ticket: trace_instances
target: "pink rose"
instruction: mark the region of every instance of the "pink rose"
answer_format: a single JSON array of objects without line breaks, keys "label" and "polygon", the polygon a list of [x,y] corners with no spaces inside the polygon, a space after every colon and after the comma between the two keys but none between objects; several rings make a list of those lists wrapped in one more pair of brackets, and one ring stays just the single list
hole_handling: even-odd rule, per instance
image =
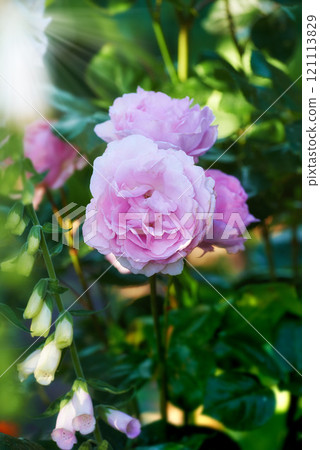
[{"label": "pink rose", "polygon": [[218,170],[206,170],[206,176],[212,178],[215,182],[216,204],[214,214],[213,226],[206,238],[200,245],[205,251],[212,251],[212,245],[226,249],[228,253],[235,253],[240,250],[244,250],[244,242],[248,237],[246,227],[255,222],[260,221],[249,213],[248,206],[246,202],[248,197],[239,180],[235,177],[224,173]]},{"label": "pink rose", "polygon": [[165,149],[171,148],[180,149],[196,159],[207,151],[213,145],[217,138],[217,126],[210,126],[215,118],[209,107],[205,107],[201,110],[199,104],[190,108],[192,101],[187,97],[183,99],[173,99],[161,92],[145,91],[141,88],[137,88],[137,93],[126,94],[115,100],[109,111],[110,120],[95,126],[95,131],[98,136],[108,143],[115,140],[119,140],[129,135],[139,134],[149,138],[156,142],[160,148]]},{"label": "pink rose", "polygon": [[194,165],[193,159],[182,151],[170,149],[164,150],[159,148],[157,144],[142,136],[132,135],[121,140],[112,142],[104,154],[96,159],[90,186],[93,197],[87,208],[83,232],[85,242],[103,254],[113,253],[122,265],[134,273],[142,273],[149,276],[159,272],[175,275],[181,273],[183,266],[183,258],[202,241],[206,232],[206,220],[212,221],[215,199],[213,192],[214,180],[206,177],[202,168]]},{"label": "pink rose", "polygon": [[65,182],[73,173],[77,169],[81,169],[85,166],[86,162],[74,149],[72,146],[57,137],[52,133],[50,125],[45,121],[40,120],[29,125],[26,129],[24,140],[24,155],[31,160],[35,169],[39,173],[48,172],[43,181],[43,184],[48,187],[54,189],[61,187]]}]

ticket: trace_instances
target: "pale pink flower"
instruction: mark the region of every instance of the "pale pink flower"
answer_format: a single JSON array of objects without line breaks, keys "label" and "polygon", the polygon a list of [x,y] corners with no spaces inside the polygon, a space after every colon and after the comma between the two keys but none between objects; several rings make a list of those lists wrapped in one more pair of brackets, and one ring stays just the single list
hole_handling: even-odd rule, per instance
[{"label": "pale pink flower", "polygon": [[48,172],[42,183],[45,186],[54,189],[61,187],[66,181],[77,169],[81,169],[85,166],[86,162],[71,145],[67,143],[53,134],[50,124],[42,120],[33,123],[26,128],[24,139],[24,155],[31,160],[35,169],[39,173]]},{"label": "pale pink flower", "polygon": [[250,214],[246,201],[248,197],[239,180],[235,177],[224,173],[218,170],[206,170],[206,176],[214,180],[216,197],[215,216],[222,215],[213,220],[213,228],[209,231],[205,240],[199,246],[206,251],[212,251],[212,246],[225,248],[228,253],[235,253],[240,250],[244,250],[244,243],[246,239],[246,227],[252,223],[260,221]]},{"label": "pale pink flower", "polygon": [[70,450],[77,441],[75,434],[75,430],[73,426],[73,420],[76,414],[74,405],[72,399],[67,402],[64,402],[64,406],[62,406],[59,412],[56,423],[55,429],[52,431],[51,436],[52,440],[56,442],[58,447],[63,450]]},{"label": "pale pink flower", "polygon": [[75,390],[72,400],[75,410],[75,414],[74,418],[72,422],[74,429],[84,435],[88,434],[94,431],[96,422],[94,415],[92,401],[89,393],[80,386]]},{"label": "pale pink flower", "polygon": [[208,220],[212,219],[215,201],[213,193],[214,181],[206,176],[202,168],[195,165],[193,159],[184,152],[171,149],[163,150],[150,140],[142,136],[135,135],[110,143],[106,152],[95,160],[90,187],[93,198],[87,207],[86,218],[83,228],[84,241],[104,255],[113,253],[122,265],[134,273],[142,273],[149,276],[159,272],[175,275],[181,273],[183,266],[183,260],[204,238]]},{"label": "pale pink flower", "polygon": [[190,108],[192,101],[187,97],[183,99],[174,99],[161,92],[145,91],[138,86],[137,93],[126,94],[115,100],[109,111],[110,120],[95,126],[95,132],[100,138],[108,142],[121,139],[127,136],[136,134],[145,136],[157,143],[159,148],[166,149],[170,148],[179,149],[196,158],[203,154],[213,145],[217,138],[217,126],[211,125],[215,118],[209,107],[200,108],[197,104]]}]

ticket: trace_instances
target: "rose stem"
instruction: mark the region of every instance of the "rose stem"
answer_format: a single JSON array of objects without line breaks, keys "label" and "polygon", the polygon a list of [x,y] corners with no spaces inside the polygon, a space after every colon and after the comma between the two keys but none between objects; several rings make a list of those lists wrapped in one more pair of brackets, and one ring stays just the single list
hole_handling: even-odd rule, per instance
[{"label": "rose stem", "polygon": [[183,82],[187,80],[188,76],[188,68],[189,36],[189,23],[181,23],[178,38],[178,76],[180,81]]},{"label": "rose stem", "polygon": [[160,395],[160,409],[162,420],[167,421],[167,379],[165,359],[165,351],[161,332],[158,309],[157,305],[156,290],[156,275],[150,276],[150,284],[151,306],[154,324],[155,335],[156,339],[158,358],[159,373]]},{"label": "rose stem", "polygon": [[[50,254],[46,240],[45,235],[41,228],[41,240],[40,245],[47,270],[49,277],[53,280],[58,282],[58,280]],[[77,351],[76,346],[74,339],[73,340],[70,349],[71,356],[74,369],[77,378],[85,379],[79,356]],[[28,211],[33,225],[41,225],[32,204],[27,206]],[[60,294],[56,293],[55,292],[54,297],[60,314],[66,313]],[[94,433],[98,442],[101,442],[100,431],[96,432],[98,425],[97,425]]]}]

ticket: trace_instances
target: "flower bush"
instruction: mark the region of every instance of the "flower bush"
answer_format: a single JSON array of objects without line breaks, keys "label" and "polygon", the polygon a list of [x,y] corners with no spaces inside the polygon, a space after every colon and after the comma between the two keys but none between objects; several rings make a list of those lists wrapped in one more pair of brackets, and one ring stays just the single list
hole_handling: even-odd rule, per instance
[{"label": "flower bush", "polygon": [[[299,4],[294,0],[283,3],[270,0],[237,4],[236,0],[208,2],[161,2],[93,1],[55,2],[18,2],[20,23],[29,23],[33,11],[43,25],[36,33],[42,49],[36,52],[51,78],[45,89],[29,81],[33,59],[27,62],[28,76],[23,86],[32,115],[40,118],[34,122],[17,111],[16,102],[0,111],[0,223],[3,233],[0,249],[0,333],[3,344],[0,360],[0,422],[16,425],[14,436],[0,434],[0,448],[118,449],[188,449],[224,448],[250,450],[258,448],[277,450],[300,446],[301,385],[300,184],[300,91],[296,80],[300,74],[298,36]],[[15,59],[17,77],[9,77],[10,99],[19,94],[27,55]],[[10,49],[1,42],[0,55],[10,55]],[[26,27],[15,42],[20,43],[29,33]],[[40,97],[46,104],[42,110],[36,102]],[[13,14],[16,4],[2,9]]]}]

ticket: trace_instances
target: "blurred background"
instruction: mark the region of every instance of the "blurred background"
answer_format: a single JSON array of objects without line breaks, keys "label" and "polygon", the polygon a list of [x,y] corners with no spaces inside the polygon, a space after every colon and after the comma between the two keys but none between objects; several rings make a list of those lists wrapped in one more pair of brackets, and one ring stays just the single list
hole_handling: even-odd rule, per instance
[{"label": "blurred background", "polygon": [[[12,236],[2,227],[12,203],[19,172],[18,161],[22,151],[21,138],[25,124],[41,115],[57,121],[55,128],[92,162],[106,147],[93,132],[94,125],[107,119],[108,108],[117,97],[141,87],[147,90],[159,90],[179,99],[188,96],[202,106],[208,105],[214,112],[219,129],[218,142],[198,162],[205,168],[211,166],[238,177],[248,194],[250,212],[261,221],[251,228],[245,251],[232,256],[220,249],[205,255],[197,248],[189,257],[196,271],[186,265],[184,272],[173,281],[161,276],[158,283],[159,311],[166,305],[162,319],[167,328],[169,342],[167,355],[170,435],[165,437],[160,419],[156,378],[155,347],[147,277],[120,273],[114,267],[87,293],[99,314],[94,315],[87,311],[86,295],[73,307],[77,342],[87,377],[103,379],[120,389],[132,388],[121,394],[94,392],[94,401],[118,406],[139,417],[144,425],[141,437],[132,442],[107,426],[103,431],[114,449],[136,448],[165,449],[211,449],[276,450],[301,448],[301,285],[301,34],[301,2],[297,0],[162,0],[48,0],[43,11],[36,1],[24,2],[21,17],[28,16],[33,36],[30,45],[25,41],[20,22],[15,19],[13,28],[0,27],[4,38],[0,47],[2,112],[0,135],[2,162],[9,156],[16,162],[9,168],[1,162],[1,228],[0,257],[2,262],[20,249],[26,237]],[[29,278],[0,272],[1,303],[11,306],[16,315],[0,315],[1,354],[0,359],[0,432],[42,443],[43,448],[56,448],[49,438],[56,416],[41,415],[55,399],[66,391],[74,378],[71,362],[66,352],[54,383],[45,389],[30,378],[23,383],[19,382],[15,365],[8,369],[33,340],[19,327],[23,309],[35,283],[46,273],[40,257]],[[65,200],[86,206],[90,198],[89,184],[92,168],[88,166],[69,179],[62,191],[53,192],[53,202],[60,208]],[[74,270],[68,249],[59,248],[54,260],[59,279],[69,290],[63,294],[65,305],[70,305],[83,290]],[[109,265],[102,255],[90,250],[81,240],[79,254],[88,284],[92,283]],[[42,223],[51,221],[52,204],[46,199],[37,210]],[[3,23],[16,15],[14,2],[6,1],[0,6]],[[259,332],[255,331],[228,303],[236,308]],[[17,101],[16,91],[24,94],[27,102]],[[21,46],[29,57],[20,62]],[[276,348],[291,364],[287,363],[272,347]]]}]

